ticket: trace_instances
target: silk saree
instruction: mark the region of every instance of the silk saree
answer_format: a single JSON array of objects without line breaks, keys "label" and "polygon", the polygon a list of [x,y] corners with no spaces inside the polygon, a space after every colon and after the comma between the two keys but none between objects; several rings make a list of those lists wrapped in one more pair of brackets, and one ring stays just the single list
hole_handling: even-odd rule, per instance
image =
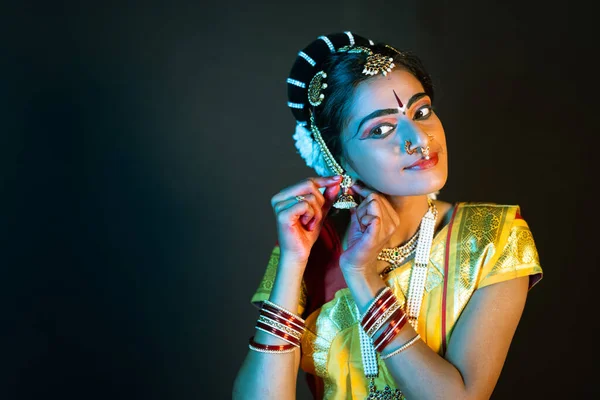
[{"label": "silk saree", "polygon": [[[434,235],[430,256],[424,294],[418,322],[418,332],[425,343],[443,357],[455,326],[475,290],[496,283],[525,276],[529,276],[529,289],[539,282],[543,275],[533,236],[517,205],[460,202],[455,204]],[[342,251],[340,227],[347,226],[348,218],[346,213],[341,216],[327,216],[319,237],[313,246],[303,279],[298,312],[306,321],[306,330],[301,341],[301,367],[306,373],[307,382],[315,399],[365,399],[368,394],[368,382],[363,373],[358,327],[359,320],[354,301],[345,283],[339,264],[339,257]],[[275,245],[270,256],[265,273],[251,301],[257,307],[268,298],[274,281],[280,254],[279,246]],[[401,304],[405,302],[413,259],[383,276],[384,281],[394,292]],[[377,387],[396,386],[383,361],[379,360],[379,375],[375,381]]]}]

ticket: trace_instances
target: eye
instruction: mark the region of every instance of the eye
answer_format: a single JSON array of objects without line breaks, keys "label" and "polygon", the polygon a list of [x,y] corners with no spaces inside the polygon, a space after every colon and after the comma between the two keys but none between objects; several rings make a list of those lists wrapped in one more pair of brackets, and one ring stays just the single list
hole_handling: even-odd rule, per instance
[{"label": "eye", "polygon": [[414,119],[425,119],[429,117],[431,115],[432,111],[432,107],[430,105],[426,105],[420,108],[415,112]]},{"label": "eye", "polygon": [[395,129],[395,125],[383,124],[385,125],[380,125],[374,128],[369,132],[369,136],[371,137],[380,138],[387,136],[389,133]]}]

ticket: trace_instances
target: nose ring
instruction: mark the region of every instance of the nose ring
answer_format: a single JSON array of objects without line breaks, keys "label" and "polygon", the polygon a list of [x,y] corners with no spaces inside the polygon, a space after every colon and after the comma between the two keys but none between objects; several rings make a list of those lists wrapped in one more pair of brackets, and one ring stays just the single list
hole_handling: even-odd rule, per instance
[{"label": "nose ring", "polygon": [[412,142],[408,140],[405,140],[405,147],[404,147],[407,154],[411,155],[415,153],[417,150],[417,148],[411,150],[410,147],[412,146]]},{"label": "nose ring", "polygon": [[425,147],[419,146],[414,149],[410,149],[411,145],[412,147],[412,142],[406,139],[405,144],[405,150],[407,154],[411,155],[415,153],[419,148],[421,152],[421,153],[426,160],[430,160],[430,147],[428,146]]}]

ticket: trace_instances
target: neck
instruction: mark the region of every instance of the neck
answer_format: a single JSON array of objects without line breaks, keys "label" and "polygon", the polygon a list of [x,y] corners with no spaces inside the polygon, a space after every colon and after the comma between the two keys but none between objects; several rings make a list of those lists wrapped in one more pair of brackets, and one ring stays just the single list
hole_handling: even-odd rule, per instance
[{"label": "neck", "polygon": [[422,219],[428,209],[427,195],[421,195],[417,196],[385,196],[399,217],[400,223],[396,230],[388,242],[384,247],[394,247],[403,244],[411,238],[419,228]]}]

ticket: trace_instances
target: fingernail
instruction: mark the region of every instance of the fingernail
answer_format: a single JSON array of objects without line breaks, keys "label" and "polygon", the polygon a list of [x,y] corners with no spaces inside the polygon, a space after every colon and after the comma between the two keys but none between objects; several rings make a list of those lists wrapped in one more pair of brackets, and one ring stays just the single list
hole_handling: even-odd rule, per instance
[{"label": "fingernail", "polygon": [[332,177],[332,180],[338,181],[341,180],[342,177],[339,175],[335,175],[337,176]]}]

